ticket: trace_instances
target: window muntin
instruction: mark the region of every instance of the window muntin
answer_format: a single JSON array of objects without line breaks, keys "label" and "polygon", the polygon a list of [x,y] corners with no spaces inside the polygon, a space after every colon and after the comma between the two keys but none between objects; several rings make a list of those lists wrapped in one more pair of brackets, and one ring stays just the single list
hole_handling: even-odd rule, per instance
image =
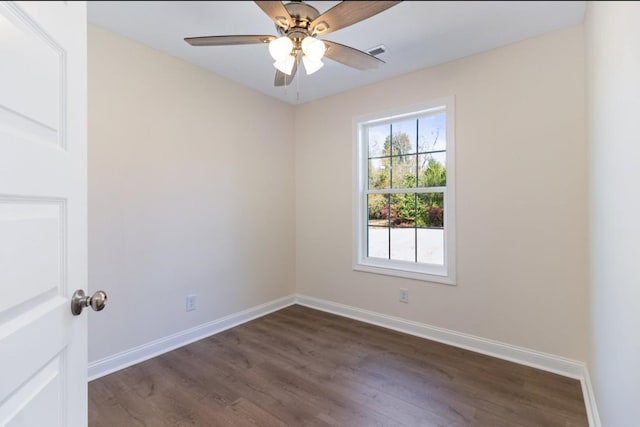
[{"label": "window muntin", "polygon": [[356,122],[357,145],[356,212],[356,227],[354,269],[448,283],[454,283],[454,268],[453,161],[453,99],[448,99],[424,108],[385,117],[364,118]]}]

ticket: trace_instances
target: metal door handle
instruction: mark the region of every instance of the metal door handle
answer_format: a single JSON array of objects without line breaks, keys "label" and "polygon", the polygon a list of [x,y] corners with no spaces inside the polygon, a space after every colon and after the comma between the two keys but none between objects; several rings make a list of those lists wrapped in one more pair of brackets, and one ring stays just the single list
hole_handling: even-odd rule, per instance
[{"label": "metal door handle", "polygon": [[71,299],[71,311],[74,316],[80,315],[84,308],[90,306],[95,311],[101,311],[105,307],[107,299],[107,295],[104,291],[100,290],[95,292],[92,296],[86,296],[84,291],[81,289],[77,289],[74,293]]}]

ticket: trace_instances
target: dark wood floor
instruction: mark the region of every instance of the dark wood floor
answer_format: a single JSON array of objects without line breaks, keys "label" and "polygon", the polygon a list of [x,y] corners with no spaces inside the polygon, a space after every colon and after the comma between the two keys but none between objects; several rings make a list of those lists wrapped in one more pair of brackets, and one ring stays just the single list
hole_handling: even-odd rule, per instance
[{"label": "dark wood floor", "polygon": [[90,426],[293,426],[466,426],[588,426],[580,384],[575,380],[300,306],[295,305],[92,382],[89,386]]}]

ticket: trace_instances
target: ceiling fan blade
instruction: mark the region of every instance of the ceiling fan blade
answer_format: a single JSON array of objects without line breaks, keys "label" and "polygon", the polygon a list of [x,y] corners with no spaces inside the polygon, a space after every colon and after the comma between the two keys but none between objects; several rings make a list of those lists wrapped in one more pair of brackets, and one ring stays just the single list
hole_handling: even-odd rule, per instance
[{"label": "ceiling fan blade", "polygon": [[215,36],[193,37],[183,39],[192,46],[213,46],[234,45],[257,44],[266,44],[277,37],[270,35],[229,35],[227,36]]},{"label": "ceiling fan blade", "polygon": [[293,79],[297,70],[296,70],[294,66],[294,70],[293,70],[291,75],[287,75],[278,70],[276,70],[276,72],[274,80],[274,86],[277,87],[285,86],[289,86]]},{"label": "ceiling fan blade", "polygon": [[385,62],[378,58],[365,52],[356,49],[348,46],[326,40],[322,40],[328,48],[325,53],[325,57],[348,66],[361,70],[375,69],[380,64],[384,64]]},{"label": "ceiling fan blade", "polygon": [[293,24],[293,20],[285,7],[281,1],[255,1],[256,4],[279,26],[285,29],[289,28]]},{"label": "ceiling fan blade", "polygon": [[402,1],[343,1],[325,12],[312,21],[309,27],[312,34],[325,35],[329,33],[346,27],[373,16],[401,2]]},{"label": "ceiling fan blade", "polygon": [[292,71],[290,75],[286,75],[286,74],[278,70],[276,70],[274,81],[274,86],[278,87],[281,86],[289,86],[293,80],[296,74],[301,55],[298,55],[296,60],[293,66]]}]

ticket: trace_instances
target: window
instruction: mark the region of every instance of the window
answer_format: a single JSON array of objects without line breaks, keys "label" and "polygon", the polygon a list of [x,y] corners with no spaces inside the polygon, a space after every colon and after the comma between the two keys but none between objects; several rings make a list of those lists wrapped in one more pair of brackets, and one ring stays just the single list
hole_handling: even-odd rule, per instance
[{"label": "window", "polygon": [[354,238],[354,269],[371,272],[451,284],[455,284],[454,149],[453,98],[446,99],[405,110],[356,119],[354,123],[356,174],[354,178],[355,227]]}]

